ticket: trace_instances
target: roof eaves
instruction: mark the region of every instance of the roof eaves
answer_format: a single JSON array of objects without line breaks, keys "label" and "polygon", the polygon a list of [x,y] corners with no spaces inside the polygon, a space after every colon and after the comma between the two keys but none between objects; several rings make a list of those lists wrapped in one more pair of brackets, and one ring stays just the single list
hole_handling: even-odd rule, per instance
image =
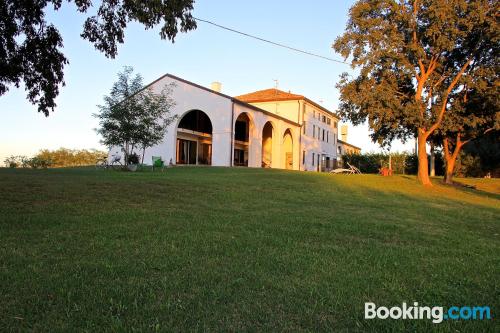
[{"label": "roof eaves", "polygon": [[343,144],[344,144],[351,147],[361,150],[361,148],[354,145],[346,142],[339,139],[337,139],[337,142]]},{"label": "roof eaves", "polygon": [[305,97],[304,100],[309,103],[313,105],[318,108],[334,117],[338,120],[340,120],[340,117],[335,113],[329,110],[315,102]]}]

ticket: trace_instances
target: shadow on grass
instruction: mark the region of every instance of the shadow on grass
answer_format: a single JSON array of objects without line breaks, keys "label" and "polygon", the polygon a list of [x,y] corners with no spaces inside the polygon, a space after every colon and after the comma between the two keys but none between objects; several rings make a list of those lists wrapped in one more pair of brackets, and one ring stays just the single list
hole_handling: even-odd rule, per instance
[{"label": "shadow on grass", "polygon": [[493,199],[500,200],[500,194],[495,193],[479,189],[477,186],[464,184],[459,182],[453,182],[453,184],[446,184],[442,179],[439,183],[439,184],[445,187],[449,187],[461,192],[469,194],[472,194],[482,196]]}]

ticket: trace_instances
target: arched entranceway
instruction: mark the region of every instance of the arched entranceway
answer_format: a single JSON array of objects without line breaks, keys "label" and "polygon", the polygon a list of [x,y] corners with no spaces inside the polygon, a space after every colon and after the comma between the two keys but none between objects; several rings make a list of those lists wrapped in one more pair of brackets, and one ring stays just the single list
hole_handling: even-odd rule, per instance
[{"label": "arched entranceway", "polygon": [[286,170],[287,169],[293,169],[293,140],[292,136],[291,131],[292,130],[288,129],[284,132],[283,140],[283,144],[282,148],[283,154],[283,164]]},{"label": "arched entranceway", "polygon": [[177,129],[176,152],[176,164],[201,165],[211,165],[212,155],[212,124],[207,114],[199,110],[192,110],[184,115],[179,122]]},{"label": "arched entranceway", "polygon": [[262,136],[262,167],[268,168],[272,167],[273,155],[273,137],[274,129],[272,123],[268,121],[263,127]]},{"label": "arched entranceway", "polygon": [[235,122],[234,129],[235,129],[234,138],[234,155],[233,166],[248,166],[249,156],[250,137],[250,133],[252,126],[251,120],[246,112],[242,112],[238,117]]}]

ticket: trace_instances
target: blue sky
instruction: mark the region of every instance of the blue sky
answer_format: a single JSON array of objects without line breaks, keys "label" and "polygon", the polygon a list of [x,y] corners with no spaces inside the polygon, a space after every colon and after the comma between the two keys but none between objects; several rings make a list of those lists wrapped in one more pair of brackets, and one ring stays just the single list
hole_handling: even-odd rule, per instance
[{"label": "blue sky", "polygon": [[[278,79],[280,89],[302,94],[334,111],[337,105],[338,95],[335,85],[341,72],[351,71],[349,66],[331,62],[286,50],[232,33],[201,22],[195,31],[178,35],[174,44],[159,38],[158,29],[146,30],[140,25],[132,24],[127,28],[125,42],[119,49],[119,55],[114,59],[108,59],[80,36],[85,15],[77,13],[73,4],[66,4],[57,12],[48,14],[48,20],[57,26],[64,38],[64,52],[70,63],[65,69],[66,86],[61,88],[56,110],[48,117],[36,112],[36,107],[26,101],[24,89],[12,87],[8,93],[0,97],[0,110],[2,117],[0,124],[0,163],[7,156],[14,154],[32,155],[41,149],[74,148],[102,148],[94,129],[98,125],[92,115],[109,91],[118,71],[125,65],[133,66],[135,70],[143,75],[145,84],[166,73],[170,73],[205,86],[214,81],[222,82],[222,91],[229,95],[237,95],[275,86],[273,79]],[[213,21],[232,28],[326,56],[341,59],[331,48],[332,41],[344,31],[349,8],[354,1],[262,1],[198,0],[195,4],[194,16]],[[364,151],[378,150],[378,146],[370,142],[366,125],[354,129],[351,125],[348,141],[363,148]],[[404,146],[396,144],[392,150],[401,150]]]}]

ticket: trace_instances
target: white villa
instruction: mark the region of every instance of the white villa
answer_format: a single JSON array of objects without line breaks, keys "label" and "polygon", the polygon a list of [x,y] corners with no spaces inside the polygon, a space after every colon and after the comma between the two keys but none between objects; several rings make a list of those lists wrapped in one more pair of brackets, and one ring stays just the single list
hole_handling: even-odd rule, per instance
[{"label": "white villa", "polygon": [[[268,89],[234,97],[220,93],[220,83],[213,83],[210,89],[169,74],[167,74],[148,85],[159,93],[165,85],[175,82],[171,97],[177,102],[171,113],[179,117],[167,130],[163,142],[146,150],[144,161],[151,164],[152,156],[160,156],[166,164],[265,167],[297,170],[324,171],[334,168],[337,160],[338,116],[334,113],[305,97],[276,89]],[[110,155],[120,154],[119,149],[111,149]]]}]

